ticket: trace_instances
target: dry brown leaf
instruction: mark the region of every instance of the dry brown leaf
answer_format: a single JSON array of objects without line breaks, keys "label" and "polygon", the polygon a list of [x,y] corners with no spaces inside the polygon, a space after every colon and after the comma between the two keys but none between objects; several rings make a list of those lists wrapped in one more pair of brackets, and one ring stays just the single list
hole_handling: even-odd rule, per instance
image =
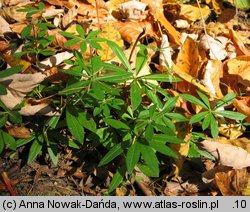
[{"label": "dry brown leaf", "polygon": [[204,69],[203,73],[203,77],[202,81],[205,86],[210,90],[210,92],[219,98],[222,98],[223,96],[223,95],[220,88],[220,78],[221,78],[223,73],[223,69],[222,62],[218,60],[209,60],[207,64]]},{"label": "dry brown leaf", "polygon": [[[188,36],[185,41],[183,45],[182,45],[177,57],[176,64],[176,65],[180,71],[181,70],[184,74],[190,75],[189,76],[195,78],[193,79],[198,78],[199,60],[199,52],[197,47],[195,41]],[[183,93],[195,93],[195,88],[196,87],[192,86],[192,82],[190,82],[185,79],[183,80],[186,80],[178,83],[177,84],[177,88]]]},{"label": "dry brown leaf", "polygon": [[[238,51],[238,55],[248,55],[249,57],[250,53],[249,47],[248,49],[245,45],[244,39],[243,41],[242,38],[232,29],[229,30],[232,41],[234,42],[237,47]],[[246,40],[249,36],[249,32],[248,31],[248,36],[246,36]]]},{"label": "dry brown leaf", "polygon": [[248,169],[243,169],[241,170],[231,170],[227,172],[217,172],[215,175],[215,182],[217,186],[221,192],[223,196],[238,196],[242,195],[242,192],[243,190],[246,186],[248,181],[247,170]]},{"label": "dry brown leaf", "polygon": [[147,18],[147,13],[145,10],[147,6],[146,4],[135,0],[132,1],[129,1],[118,5],[118,9],[122,16],[124,20],[129,21],[141,21]]},{"label": "dry brown leaf", "polygon": [[245,96],[247,97],[238,97],[238,98],[234,100],[233,104],[234,106],[237,110],[237,111],[242,113],[247,116],[246,121],[250,122],[250,96]]},{"label": "dry brown leaf", "polygon": [[228,138],[231,139],[235,139],[242,135],[244,133],[243,129],[239,126],[232,124],[221,124],[219,127],[219,131],[221,135],[223,135]]},{"label": "dry brown leaf", "polygon": [[19,112],[21,115],[26,116],[38,115],[53,116],[57,116],[61,114],[55,109],[55,108],[50,105],[51,101],[46,99],[44,100],[38,100],[28,99],[25,103],[24,105]]},{"label": "dry brown leaf", "polygon": [[157,12],[153,14],[155,20],[160,22],[163,27],[164,25],[164,29],[165,28],[170,39],[170,41],[171,41],[177,44],[177,45],[181,45],[180,40],[180,34],[172,25],[166,18],[164,15],[163,11],[162,10],[158,8],[156,11]]},{"label": "dry brown leaf", "polygon": [[1,22],[0,29],[0,35],[2,35],[7,32],[11,32],[12,31],[8,22],[0,15],[0,24]]},{"label": "dry brown leaf", "polygon": [[9,54],[1,54],[0,52],[0,56],[12,67],[20,65],[22,65],[22,67],[20,71],[21,72],[23,72],[28,69],[31,65],[31,63],[19,58],[17,58]]},{"label": "dry brown leaf", "polygon": [[53,45],[55,46],[59,46],[63,48],[65,43],[66,41],[67,43],[67,39],[63,36],[60,34],[59,35],[59,30],[57,29],[53,29],[51,30],[47,30],[47,35],[52,35],[54,36]]},{"label": "dry brown leaf", "polygon": [[67,14],[63,15],[62,20],[62,27],[65,28],[71,23],[72,23],[75,18],[77,15],[78,11],[77,7],[72,7],[72,8],[68,10]]},{"label": "dry brown leaf", "polygon": [[[205,19],[209,16],[210,12],[210,8],[206,5],[201,5],[201,8],[197,7],[199,6],[188,4],[180,4],[181,8],[180,10],[180,14],[179,15],[192,22],[194,22],[203,18]],[[202,18],[201,16],[202,13]]]},{"label": "dry brown leaf", "polygon": [[211,36],[215,38],[216,37],[222,35],[229,35],[229,31],[226,26],[226,25],[219,22],[211,22],[207,24],[206,29],[207,33]]},{"label": "dry brown leaf", "polygon": [[145,33],[144,35],[151,37],[156,37],[155,31],[154,31],[152,23],[144,20],[145,21],[137,22],[118,22],[116,25],[116,26],[119,31],[121,35],[122,39],[129,43],[134,42],[137,38],[143,31],[145,28]]},{"label": "dry brown leaf", "polygon": [[1,101],[5,104],[5,106],[11,109],[14,107],[18,104],[20,104],[28,92],[32,91],[37,85],[45,79],[46,75],[45,75],[41,73],[37,73],[33,74],[15,74],[8,77],[2,78],[0,80],[1,83],[6,86],[7,90],[7,94],[5,95],[1,95],[0,97]]},{"label": "dry brown leaf", "polygon": [[223,65],[223,70],[224,70],[222,79],[225,84],[238,93],[242,92],[246,94],[249,90],[248,89],[250,86],[250,56],[240,56],[235,58],[225,61]]},{"label": "dry brown leaf", "polygon": [[[43,12],[42,17],[45,18],[49,18],[53,17],[57,15],[61,15],[65,12],[64,11],[63,9],[56,9],[56,8],[52,6],[53,7],[47,7],[45,11]],[[69,14],[64,15],[66,16]]]},{"label": "dry brown leaf", "polygon": [[210,153],[216,158],[219,160],[220,164],[227,166],[232,167],[235,169],[241,169],[250,166],[250,153],[240,147],[237,147],[230,144],[223,144],[215,141],[209,140],[205,140],[201,142],[201,143],[204,149]]},{"label": "dry brown leaf", "polygon": [[64,60],[69,59],[73,57],[73,53],[72,53],[65,51],[66,52],[61,52],[49,57],[42,61],[38,63],[38,68],[39,66],[40,70],[44,71],[49,69],[62,63]]},{"label": "dry brown leaf", "polygon": [[16,21],[18,22],[22,22],[26,20],[26,12],[18,12],[17,10],[21,8],[23,6],[15,5],[17,6],[4,7],[1,9],[0,10],[0,16],[2,16],[7,22],[12,23]]},{"label": "dry brown leaf", "polygon": [[227,51],[225,49],[225,45],[224,45],[219,41],[216,40],[212,37],[207,34],[205,34],[200,38],[200,42],[199,43],[202,48],[209,52],[210,59],[223,60],[225,59],[227,55]]},{"label": "dry brown leaf", "polygon": [[0,52],[4,52],[9,48],[9,44],[5,41],[0,41]]},{"label": "dry brown leaf", "polygon": [[9,134],[14,137],[17,138],[29,138],[31,134],[30,132],[27,128],[18,126],[6,126],[7,129]]},{"label": "dry brown leaf", "polygon": [[172,48],[171,48],[168,40],[168,36],[164,34],[163,33],[161,40],[161,49],[159,59],[159,64],[163,66],[166,66],[170,68],[172,67],[172,54],[171,52]]}]

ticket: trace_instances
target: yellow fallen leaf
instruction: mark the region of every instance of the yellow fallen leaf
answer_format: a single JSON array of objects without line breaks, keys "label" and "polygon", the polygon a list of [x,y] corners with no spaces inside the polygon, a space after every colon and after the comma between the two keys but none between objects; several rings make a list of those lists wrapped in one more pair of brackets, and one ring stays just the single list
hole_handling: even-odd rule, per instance
[{"label": "yellow fallen leaf", "polygon": [[[99,35],[98,33],[98,37],[105,38],[116,43],[116,44],[122,48],[123,46],[123,41],[119,32],[113,25],[112,23],[107,23],[102,29],[100,33]],[[101,42],[99,43],[102,48],[102,50],[99,50],[97,51],[100,56],[101,56],[102,60],[106,61],[111,59],[115,56],[112,50],[108,45],[106,42]]]},{"label": "yellow fallen leaf", "polygon": [[[180,16],[182,16],[188,20],[194,22],[202,19],[203,16],[204,20],[205,19],[209,16],[210,12],[210,8],[209,7],[205,5],[201,5],[201,8],[197,7],[199,6],[188,4],[180,4],[181,6]],[[202,14],[202,18],[201,15],[201,13]]]},{"label": "yellow fallen leaf", "polygon": [[23,65],[20,72],[23,72],[31,66],[31,63],[19,58],[17,58],[11,55],[7,54],[0,54],[0,55],[11,67],[21,65]]}]

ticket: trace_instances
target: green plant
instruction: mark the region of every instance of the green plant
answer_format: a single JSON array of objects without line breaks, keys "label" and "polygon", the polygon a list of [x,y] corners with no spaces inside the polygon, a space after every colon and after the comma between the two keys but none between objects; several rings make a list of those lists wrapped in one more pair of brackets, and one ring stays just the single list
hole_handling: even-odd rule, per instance
[{"label": "green plant", "polygon": [[190,122],[192,124],[197,123],[201,123],[201,124],[203,131],[207,129],[208,128],[210,128],[211,134],[213,138],[217,138],[218,137],[219,129],[218,124],[219,119],[223,118],[223,121],[226,121],[225,118],[236,120],[242,120],[246,118],[246,116],[238,112],[230,111],[222,109],[226,106],[230,105],[235,98],[236,96],[234,93],[230,93],[226,95],[221,99],[215,102],[215,105],[212,107],[209,100],[207,96],[198,90],[197,89],[197,93],[201,99],[201,100],[191,95],[187,94],[181,94],[181,97],[192,103],[201,107],[202,107],[203,111],[198,113],[191,117]]}]

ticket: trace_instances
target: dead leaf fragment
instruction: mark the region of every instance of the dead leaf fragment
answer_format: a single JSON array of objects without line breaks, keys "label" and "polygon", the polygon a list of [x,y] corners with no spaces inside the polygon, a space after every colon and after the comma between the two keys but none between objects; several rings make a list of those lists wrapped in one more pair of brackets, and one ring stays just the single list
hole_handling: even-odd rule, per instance
[{"label": "dead leaf fragment", "polygon": [[127,21],[140,21],[144,20],[147,16],[147,14],[145,11],[145,10],[147,6],[146,4],[135,0],[131,1],[129,1],[118,5],[119,12],[122,14],[124,20],[125,19]]},{"label": "dead leaf fragment", "polygon": [[250,154],[245,150],[240,147],[237,147],[230,144],[224,144],[210,140],[205,140],[201,142],[201,143],[204,149],[210,153],[216,158],[219,160],[220,164],[227,166],[232,167],[235,169],[241,169],[250,166]]},{"label": "dead leaf fragment", "polygon": [[238,97],[238,98],[234,100],[233,104],[237,110],[237,111],[242,113],[247,116],[246,121],[250,122],[250,96],[245,96],[247,97]]},{"label": "dead leaf fragment", "polygon": [[31,134],[30,135],[30,131],[27,128],[18,126],[6,126],[7,129],[9,134],[14,137],[17,138],[29,138]]}]

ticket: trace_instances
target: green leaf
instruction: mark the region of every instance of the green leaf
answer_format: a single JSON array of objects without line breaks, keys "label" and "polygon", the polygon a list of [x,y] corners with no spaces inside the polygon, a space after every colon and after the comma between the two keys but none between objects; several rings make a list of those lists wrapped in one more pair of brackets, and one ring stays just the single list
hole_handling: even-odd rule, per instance
[{"label": "green leaf", "polygon": [[58,151],[56,142],[54,145],[51,141],[48,147],[47,145],[47,150],[52,162],[53,162],[54,165],[57,165],[58,163],[58,158],[59,160],[58,155]]},{"label": "green leaf", "polygon": [[162,144],[169,143],[184,143],[186,142],[181,139],[177,138],[177,137],[164,134],[154,134],[152,138],[152,141],[159,142],[164,143]]},{"label": "green leaf", "polygon": [[92,31],[87,35],[87,39],[92,39],[96,37],[100,32],[100,30],[94,30],[96,31]]},{"label": "green leaf", "polygon": [[132,107],[134,111],[136,110],[141,103],[142,99],[141,89],[137,81],[134,81],[131,86],[130,95]]},{"label": "green leaf", "polygon": [[146,164],[152,172],[154,177],[158,177],[159,175],[159,162],[156,156],[156,154],[151,147],[146,144],[140,143],[138,143],[139,148],[143,158]]},{"label": "green leaf", "polygon": [[235,120],[242,120],[246,118],[246,117],[248,117],[243,114],[239,112],[230,111],[224,110],[225,111],[221,110],[217,110],[213,112],[216,113],[214,114],[220,115],[224,117],[229,118]]},{"label": "green leaf", "polygon": [[125,142],[121,142],[117,144],[112,148],[111,149],[101,160],[98,165],[98,166],[102,166],[107,164],[117,157],[118,156],[124,152],[124,148]]},{"label": "green leaf", "polygon": [[99,76],[95,79],[97,80],[107,82],[117,83],[121,83],[126,81],[130,79],[131,79],[133,74],[129,72],[125,71],[116,71],[114,72],[110,72],[112,73],[101,75],[103,76]]},{"label": "green leaf", "polygon": [[161,112],[160,113],[161,115],[166,113],[167,112],[171,112],[175,107],[177,101],[179,97],[177,96],[173,97],[172,97],[168,99],[163,107]]},{"label": "green leaf", "polygon": [[82,90],[88,86],[90,82],[89,80],[84,80],[86,81],[82,81],[74,83],[68,86],[64,89],[60,91],[59,90],[59,95],[67,95],[74,94]]},{"label": "green leaf", "polygon": [[45,8],[45,4],[43,2],[39,2],[38,6],[39,10],[43,10]]},{"label": "green leaf", "polygon": [[[6,95],[7,93],[6,87],[0,83],[0,95]],[[1,72],[0,71],[0,73],[1,73]]]},{"label": "green leaf", "polygon": [[10,76],[19,72],[20,72],[23,66],[24,65],[17,65],[19,66],[14,66],[10,68],[4,70],[0,72],[0,78],[2,78]]},{"label": "green leaf", "polygon": [[118,185],[119,186],[122,182],[126,172],[124,167],[120,167],[122,168],[119,168],[113,177],[111,182],[110,183],[108,190],[108,193],[110,193],[115,190],[115,187],[116,189]]},{"label": "green leaf", "polygon": [[42,135],[41,135],[37,137],[33,142],[30,148],[29,152],[28,159],[27,163],[30,164],[33,162],[40,152],[41,152],[44,140]]},{"label": "green leaf", "polygon": [[148,125],[145,130],[145,137],[147,141],[150,141],[152,138],[154,133],[154,129],[151,123],[149,124]]},{"label": "green leaf", "polygon": [[181,94],[180,96],[186,100],[194,104],[201,106],[202,108],[209,109],[207,105],[205,105],[202,101],[195,97],[191,95],[187,94]]},{"label": "green leaf", "polygon": [[219,108],[224,107],[232,103],[234,100],[236,96],[236,94],[234,93],[229,93],[227,94],[223,97],[223,98],[216,102],[216,106],[215,109]]},{"label": "green leaf", "polygon": [[76,25],[76,30],[81,37],[85,37],[85,31],[81,25],[77,24]]},{"label": "green leaf", "polygon": [[136,141],[135,140],[134,144],[133,144],[130,146],[126,155],[126,165],[128,173],[130,174],[133,170],[135,166],[138,162],[140,157],[140,150],[138,145]]},{"label": "green leaf", "polygon": [[34,135],[30,136],[29,138],[19,139],[16,141],[17,148],[18,148],[25,145],[26,144],[30,142],[36,138],[36,136]]},{"label": "green leaf", "polygon": [[210,103],[208,97],[203,93],[198,90],[196,90],[197,93],[202,100],[204,102],[208,109],[210,109]]},{"label": "green leaf", "polygon": [[77,140],[78,141],[82,144],[83,144],[84,140],[84,129],[81,125],[78,120],[78,113],[73,105],[66,107],[66,119],[67,125],[71,133]]},{"label": "green leaf", "polygon": [[149,75],[144,76],[141,78],[148,80],[154,80],[162,82],[178,82],[183,81],[180,78],[173,76],[165,74],[151,74]]},{"label": "green leaf", "polygon": [[118,120],[105,118],[104,121],[106,123],[112,127],[116,129],[124,129],[128,130],[130,129],[128,125]]},{"label": "green leaf", "polygon": [[218,124],[215,118],[213,117],[215,116],[211,116],[210,122],[210,126],[211,134],[213,138],[217,138],[219,133],[219,129]]},{"label": "green leaf", "polygon": [[151,141],[150,143],[149,141],[150,146],[156,150],[157,151],[163,154],[174,158],[178,158],[178,154],[176,152],[166,145],[160,142],[155,141]]},{"label": "green leaf", "polygon": [[0,119],[0,128],[3,127],[8,119],[8,114],[4,114]]},{"label": "green leaf", "polygon": [[171,118],[171,119],[176,121],[177,122],[185,122],[189,120],[186,118],[186,117],[179,113],[165,113],[165,116],[169,117],[167,118]]},{"label": "green leaf", "polygon": [[76,35],[72,33],[61,31],[59,31],[59,35],[60,34],[63,36],[70,38],[78,38],[78,39],[80,38]]},{"label": "green leaf", "polygon": [[149,177],[157,177],[159,176],[155,174],[154,170],[153,170],[147,165],[142,164],[138,164],[137,166],[141,172],[145,175]]},{"label": "green leaf", "polygon": [[107,43],[111,49],[112,49],[116,56],[117,56],[124,66],[129,72],[133,72],[133,71],[129,62],[123,50],[114,42],[108,40]]},{"label": "green leaf", "polygon": [[77,39],[72,39],[67,41],[67,42],[64,43],[64,47],[67,47],[72,46],[80,42],[81,40],[78,39],[80,38],[75,38]]},{"label": "green leaf", "polygon": [[87,49],[87,43],[84,41],[80,43],[80,48],[82,53],[85,53]]},{"label": "green leaf", "polygon": [[23,29],[21,33],[21,38],[23,39],[27,38],[26,39],[30,37],[31,37],[31,30],[33,29],[32,25],[29,25]]},{"label": "green leaf", "polygon": [[0,140],[2,140],[7,148],[11,149],[12,150],[16,150],[16,143],[14,138],[4,131],[1,131],[0,138]]},{"label": "green leaf", "polygon": [[248,0],[234,0],[235,7],[239,9],[246,10],[248,10],[250,7],[250,1]]},{"label": "green leaf", "polygon": [[208,113],[209,115],[209,112],[207,111],[202,112],[198,113],[191,117],[191,118],[189,122],[192,124],[200,121],[206,117]]},{"label": "green leaf", "polygon": [[147,46],[144,46],[140,45],[140,49],[137,54],[136,57],[136,76],[138,75],[145,65],[148,59],[148,53],[146,47]]},{"label": "green leaf", "polygon": [[9,114],[9,119],[12,123],[17,124],[23,123],[22,122],[22,116],[16,111],[11,111]]},{"label": "green leaf", "polygon": [[211,117],[213,116],[211,113],[207,115],[204,119],[202,123],[202,127],[203,131],[207,129],[209,126],[211,122]]},{"label": "green leaf", "polygon": [[5,146],[4,141],[2,138],[1,134],[3,133],[0,133],[0,155],[3,151]]}]

